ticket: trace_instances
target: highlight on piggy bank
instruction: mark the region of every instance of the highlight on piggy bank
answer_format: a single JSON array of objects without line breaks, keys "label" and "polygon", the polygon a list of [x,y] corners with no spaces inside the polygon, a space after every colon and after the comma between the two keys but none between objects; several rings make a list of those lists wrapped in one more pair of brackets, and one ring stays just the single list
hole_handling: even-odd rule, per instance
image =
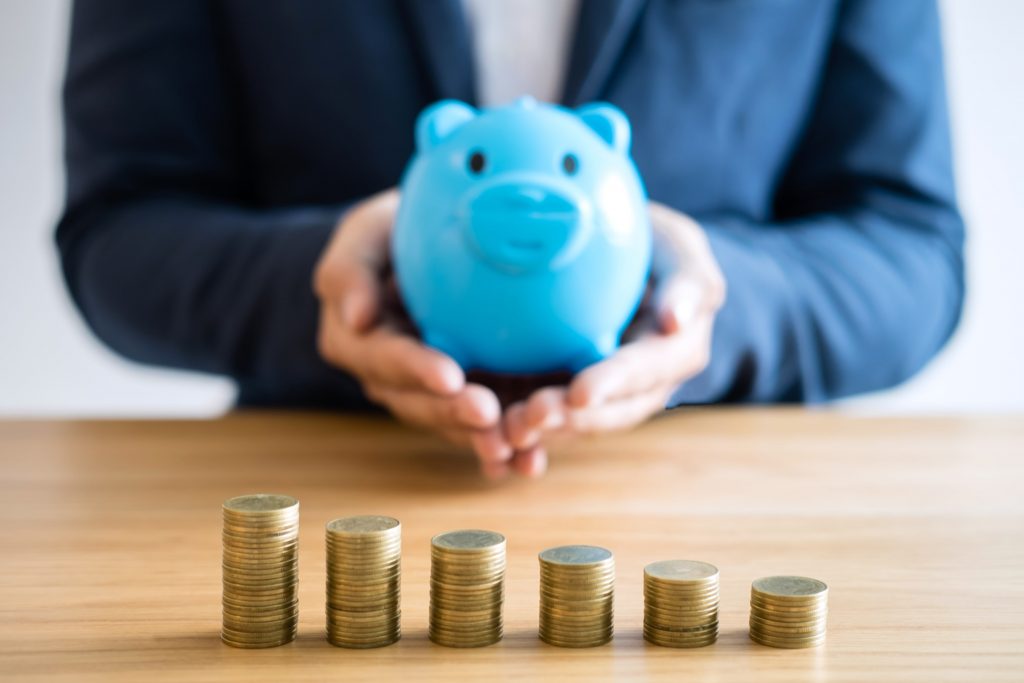
[{"label": "highlight on piggy bank", "polygon": [[579,370],[613,353],[643,294],[651,259],[651,233],[642,181],[629,154],[631,131],[626,115],[610,104],[596,103],[573,110],[523,99],[507,106],[479,111],[459,101],[440,101],[421,112],[416,125],[416,152],[401,180],[401,201],[392,238],[393,261],[400,294],[425,343],[453,357],[463,368],[515,374]]}]

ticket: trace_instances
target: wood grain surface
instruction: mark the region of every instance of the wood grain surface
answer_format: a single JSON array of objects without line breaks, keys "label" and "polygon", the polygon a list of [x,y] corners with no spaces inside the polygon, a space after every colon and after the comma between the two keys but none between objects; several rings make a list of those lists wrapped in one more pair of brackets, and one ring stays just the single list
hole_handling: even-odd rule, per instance
[{"label": "wood grain surface", "polygon": [[[207,422],[0,422],[0,531],[0,680],[459,681],[497,680],[848,681],[1024,681],[1024,421],[1018,418],[876,419],[798,410],[703,410],[676,412],[629,434],[578,442],[554,456],[550,474],[538,481],[484,482],[469,457],[383,419],[323,415],[247,413]],[[301,500],[301,620],[298,641],[277,649],[241,652],[220,643],[220,504],[226,497],[260,490],[292,494]],[[403,521],[403,640],[393,646],[369,652],[333,648],[324,640],[324,524],[335,515],[385,513]],[[490,528],[507,534],[509,555],[505,640],[494,647],[465,651],[435,646],[426,637],[430,536],[463,526]],[[617,564],[616,637],[608,646],[580,651],[554,648],[537,640],[537,551],[563,543],[599,544],[614,550]],[[714,646],[684,652],[647,645],[641,638],[643,565],[664,558],[702,559],[721,567],[721,638]],[[821,578],[831,586],[828,643],[814,650],[782,651],[755,645],[747,637],[749,584],[755,577],[790,572]]]}]

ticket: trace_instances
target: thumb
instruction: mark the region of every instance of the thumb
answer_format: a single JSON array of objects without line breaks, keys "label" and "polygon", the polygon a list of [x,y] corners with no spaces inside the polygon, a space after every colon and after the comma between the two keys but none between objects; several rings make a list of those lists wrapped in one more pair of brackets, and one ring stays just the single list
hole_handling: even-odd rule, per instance
[{"label": "thumb", "polygon": [[692,279],[676,273],[657,285],[654,296],[654,305],[658,321],[662,331],[668,334],[677,333],[690,324],[697,316],[701,312],[706,294],[700,284]]},{"label": "thumb", "polygon": [[374,324],[379,315],[383,293],[382,277],[390,261],[390,237],[399,198],[397,191],[389,190],[373,196],[353,208],[348,216],[341,222],[333,264],[333,279],[340,294],[340,313],[343,324],[352,331],[364,331]]},{"label": "thumb", "polygon": [[342,323],[350,330],[356,332],[362,332],[372,327],[377,319],[381,303],[381,286],[377,274],[354,265],[342,275],[343,286],[340,309]]}]

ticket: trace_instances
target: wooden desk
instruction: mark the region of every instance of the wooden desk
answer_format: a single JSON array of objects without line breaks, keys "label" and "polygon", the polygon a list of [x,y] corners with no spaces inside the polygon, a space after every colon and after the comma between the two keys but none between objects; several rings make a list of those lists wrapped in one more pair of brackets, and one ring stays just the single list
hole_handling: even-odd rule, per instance
[{"label": "wooden desk", "polygon": [[[632,434],[582,443],[557,457],[544,480],[489,484],[478,478],[470,458],[450,455],[437,441],[381,420],[315,415],[244,414],[210,422],[0,422],[0,530],[0,679],[156,681],[161,680],[509,680],[836,681],[1024,681],[1024,422],[1019,419],[860,419],[810,411],[721,411],[675,413]],[[301,498],[301,635],[292,645],[264,651],[235,650],[220,643],[220,503],[231,495],[260,491],[286,492]],[[336,650],[324,641],[324,522],[337,515],[377,511],[399,517],[404,524],[404,639],[395,646],[373,651]],[[510,538],[505,641],[490,648],[466,651],[436,647],[425,638],[430,535],[468,525],[500,530]],[[618,570],[615,641],[600,649],[573,651],[548,647],[537,640],[537,551],[569,542],[601,544],[615,551]],[[704,559],[721,567],[721,639],[715,646],[686,652],[649,646],[641,639],[641,569],[649,561],[677,557]],[[831,585],[829,643],[816,650],[778,651],[750,643],[746,631],[748,587],[753,577],[794,572],[821,578]]]}]

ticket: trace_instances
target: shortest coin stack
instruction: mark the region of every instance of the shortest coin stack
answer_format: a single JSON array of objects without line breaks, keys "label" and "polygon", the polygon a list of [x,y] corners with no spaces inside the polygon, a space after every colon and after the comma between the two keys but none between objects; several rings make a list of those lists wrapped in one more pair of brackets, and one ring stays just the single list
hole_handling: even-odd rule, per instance
[{"label": "shortest coin stack", "polygon": [[503,620],[504,584],[506,565],[506,538],[500,533],[482,530],[460,530],[440,534],[431,540],[431,558],[429,638],[437,644],[452,647],[479,647],[491,645],[503,637]]},{"label": "shortest coin stack", "polygon": [[649,564],[644,571],[644,636],[647,641],[660,646],[683,648],[701,647],[714,643],[717,637],[719,594],[719,573],[716,567],[705,562],[682,560],[668,560]]},{"label": "shortest coin stack", "polygon": [[540,553],[540,620],[539,637],[546,643],[557,646],[578,648],[600,646],[610,641],[613,636],[613,611],[615,572],[613,554],[606,549],[593,546],[575,545],[551,548]]},{"label": "shortest coin stack", "polygon": [[826,584],[815,579],[796,576],[773,576],[754,580],[751,589],[750,638],[763,645],[780,648],[808,648],[820,645],[825,641],[828,588]]},{"label": "shortest coin stack", "polygon": [[271,494],[257,494],[231,498],[223,504],[223,617],[222,640],[229,645],[244,648],[265,648],[285,644],[294,639],[298,620],[297,586],[298,580],[298,541],[299,503],[294,497]]},{"label": "shortest coin stack", "polygon": [[351,648],[373,648],[392,644],[401,637],[400,617],[401,526],[398,520],[384,516],[367,515],[336,519],[328,523],[326,529],[327,565],[327,638],[333,645]]}]

